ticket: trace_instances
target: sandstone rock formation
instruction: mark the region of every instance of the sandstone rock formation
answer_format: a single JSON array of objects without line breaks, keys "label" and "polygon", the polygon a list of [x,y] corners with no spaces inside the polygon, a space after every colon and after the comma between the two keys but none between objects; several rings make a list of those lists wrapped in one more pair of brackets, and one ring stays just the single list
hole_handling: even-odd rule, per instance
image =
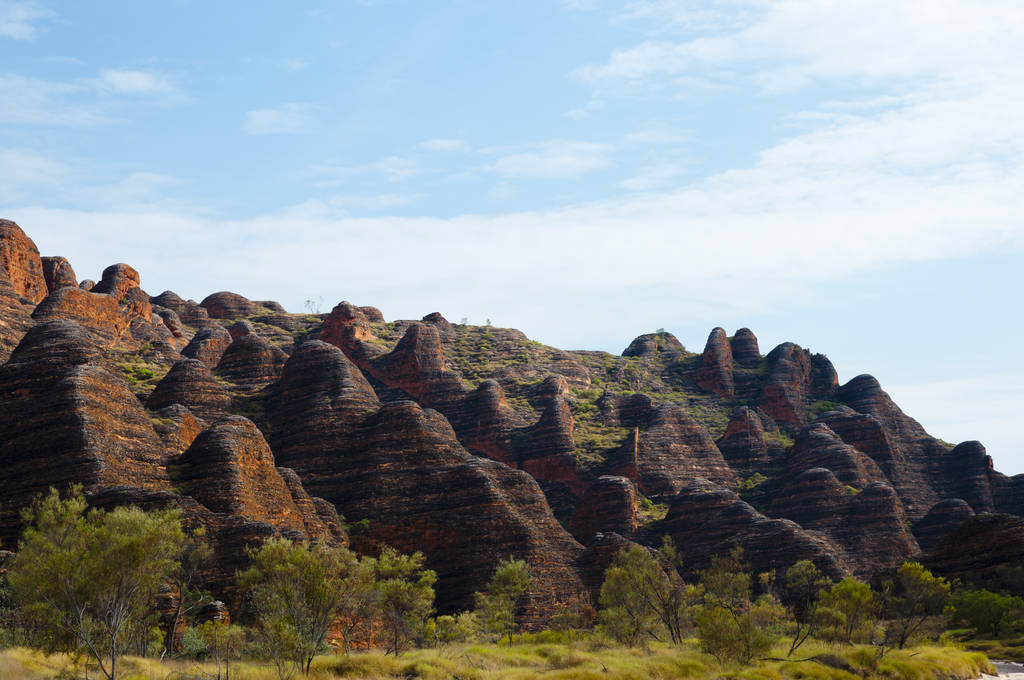
[{"label": "sandstone rock formation", "polygon": [[183,358],[175,364],[163,379],[159,382],[147,401],[147,409],[156,410],[175,404],[179,404],[187,408],[197,417],[210,424],[230,414],[231,397],[203,363],[195,359]]},{"label": "sandstone rock formation", "polygon": [[39,252],[35,244],[21,229],[17,224],[10,220],[0,219],[0,265],[6,272],[7,278],[16,294],[25,298],[30,302],[37,303],[45,297],[48,291],[43,271],[43,267]]},{"label": "sandstone rock formation", "polygon": [[210,318],[223,319],[232,319],[249,316],[256,312],[257,306],[254,302],[238,294],[226,291],[222,291],[209,295],[198,304],[209,314]]},{"label": "sandstone rock formation", "polygon": [[78,279],[71,265],[66,258],[54,256],[41,257],[42,269],[48,293],[58,288],[69,286],[74,287],[78,287]]},{"label": "sandstone rock formation", "polygon": [[731,397],[734,393],[733,368],[733,358],[731,348],[725,332],[722,328],[715,328],[709,335],[697,374],[697,384],[700,388],[722,397]]}]

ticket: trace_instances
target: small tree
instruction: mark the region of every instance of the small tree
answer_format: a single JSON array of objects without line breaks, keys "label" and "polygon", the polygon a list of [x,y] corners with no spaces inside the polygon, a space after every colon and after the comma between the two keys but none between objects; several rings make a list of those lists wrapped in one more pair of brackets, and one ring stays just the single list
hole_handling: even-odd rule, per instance
[{"label": "small tree", "polygon": [[424,568],[424,555],[418,551],[410,555],[405,555],[386,545],[378,558],[369,561],[374,578],[379,614],[390,639],[386,652],[398,655],[407,644],[409,639],[423,627],[424,623],[433,611],[435,572]]},{"label": "small tree", "polygon": [[476,593],[477,610],[479,616],[487,628],[497,634],[498,639],[508,634],[510,648],[513,643],[513,637],[516,627],[516,611],[532,584],[532,579],[528,566],[524,560],[510,558],[499,563],[486,591]]},{"label": "small tree", "polygon": [[830,583],[814,563],[808,560],[802,560],[797,562],[786,571],[784,579],[782,603],[797,626],[787,656],[791,656],[806,640],[813,631],[822,595]]},{"label": "small tree", "polygon": [[134,507],[121,507],[109,512],[94,510],[86,513],[86,501],[76,485],[65,500],[54,490],[22,512],[27,526],[22,537],[18,553],[9,571],[10,585],[18,601],[32,613],[37,629],[45,634],[49,641],[71,650],[81,647],[97,661],[101,673],[110,680],[117,679],[119,659],[131,645],[152,604],[156,590],[163,585],[177,564],[183,539],[179,510],[146,512]]},{"label": "small tree", "polygon": [[164,654],[170,654],[175,651],[177,632],[182,621],[213,599],[206,590],[200,587],[201,574],[209,566],[213,556],[213,550],[206,540],[204,530],[200,528],[190,536],[186,537],[183,544],[180,561],[171,574],[170,585],[176,596],[174,612],[168,621],[164,641]]},{"label": "small tree", "polygon": [[211,620],[203,623],[198,629],[198,635],[206,647],[207,653],[215,659],[217,664],[217,680],[221,679],[222,663],[224,670],[224,680],[230,680],[230,661],[240,658],[246,639],[246,630],[240,626],[224,623],[219,621]]},{"label": "small tree", "polygon": [[895,643],[901,650],[914,634],[918,632],[926,620],[941,613],[948,598],[950,587],[944,578],[934,576],[918,562],[905,562],[898,570],[895,578],[884,582],[881,596],[884,614],[889,622],[886,632],[886,644]]},{"label": "small tree", "polygon": [[321,543],[306,545],[279,538],[270,538],[258,548],[248,550],[253,565],[236,576],[239,586],[246,591],[259,617],[257,631],[262,646],[277,668],[279,676],[283,679],[291,676],[293,667],[308,675],[314,656],[326,648],[326,637],[346,599],[352,596],[348,581],[357,564],[354,554],[343,546],[331,546]]},{"label": "small tree", "polygon": [[742,550],[738,546],[727,556],[715,556],[710,567],[700,573],[700,580],[705,589],[703,604],[698,609],[695,619],[699,643],[702,650],[714,656],[723,662],[734,661],[744,664],[769,649],[773,640],[772,628],[777,614],[777,604],[770,600],[751,602],[752,579],[748,569],[742,560]]},{"label": "small tree", "polygon": [[1017,597],[983,590],[961,590],[954,592],[950,600],[952,615],[957,619],[966,620],[979,634],[988,633],[994,638],[998,638],[1000,629],[1005,622],[1024,611],[1024,599]]},{"label": "small tree", "polygon": [[869,585],[851,576],[833,585],[822,599],[822,605],[818,612],[819,616],[828,614],[830,638],[848,644],[853,644],[860,630],[876,615],[878,603]]}]

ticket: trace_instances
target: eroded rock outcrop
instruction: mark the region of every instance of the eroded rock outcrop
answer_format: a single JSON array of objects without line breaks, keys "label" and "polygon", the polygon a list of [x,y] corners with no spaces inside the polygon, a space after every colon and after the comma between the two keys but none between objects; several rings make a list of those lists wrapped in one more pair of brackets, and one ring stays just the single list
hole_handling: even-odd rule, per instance
[{"label": "eroded rock outcrop", "polygon": [[238,294],[227,291],[220,291],[212,294],[203,299],[199,304],[208,314],[210,318],[223,319],[232,319],[249,316],[257,311],[256,303]]},{"label": "eroded rock outcrop", "polygon": [[38,249],[33,241],[21,229],[15,222],[0,218],[0,267],[6,270],[7,277],[15,293],[33,303],[38,303],[46,296],[48,291],[43,271],[42,263]]},{"label": "eroded rock outcrop", "polygon": [[744,368],[753,369],[758,367],[760,360],[760,352],[757,339],[753,332],[747,328],[740,328],[734,335],[730,343],[733,360],[740,366]]},{"label": "eroded rock outcrop", "polygon": [[216,368],[216,374],[232,382],[237,390],[243,393],[253,393],[276,381],[280,376],[288,356],[281,350],[254,333],[237,336],[224,352]]},{"label": "eroded rock outcrop", "polygon": [[108,369],[101,347],[92,333],[72,322],[63,320],[41,323],[30,330],[0,372],[0,465],[5,472],[0,528],[6,542],[14,539],[18,526],[17,510],[50,486],[62,488],[72,483],[82,483],[87,491],[118,484],[153,489],[170,488],[165,468],[165,450],[144,409],[121,377]]},{"label": "eroded rock outcrop", "polygon": [[711,479],[717,483],[732,486],[736,484],[736,477],[705,428],[690,417],[680,406],[658,406],[644,430],[637,430],[621,449],[609,457],[606,469],[609,474],[618,475],[635,480],[640,491],[651,499],[669,502],[681,488],[695,478]]},{"label": "eroded rock outcrop", "polygon": [[943,500],[932,507],[924,517],[913,525],[913,532],[922,550],[928,553],[949,536],[959,529],[961,525],[976,514],[967,501],[957,498]]},{"label": "eroded rock outcrop", "polygon": [[601,476],[586,490],[568,523],[568,528],[575,538],[585,545],[590,543],[594,536],[599,533],[613,532],[626,537],[634,537],[637,530],[637,496],[635,484],[630,480],[623,477]]},{"label": "eroded rock outcrop", "polygon": [[291,491],[275,466],[274,458],[261,433],[250,420],[230,415],[202,432],[174,464],[174,478],[184,492],[214,512],[265,522],[280,528],[306,533],[308,523],[319,526],[319,534],[324,532],[310,500],[305,518],[296,506]]},{"label": "eroded rock outcrop", "polygon": [[217,324],[211,324],[198,329],[186,347],[181,352],[182,356],[198,360],[211,369],[217,366],[226,349],[232,344],[232,336],[225,328]]},{"label": "eroded rock outcrop", "polygon": [[734,393],[733,370],[733,358],[731,348],[725,331],[721,328],[715,328],[710,332],[697,372],[696,378],[698,387],[722,397],[731,397]]},{"label": "eroded rock outcrop", "polygon": [[26,304],[23,298],[14,291],[4,267],[0,267],[0,364],[4,363],[32,324],[30,315],[32,310],[31,303]]},{"label": "eroded rock outcrop", "polygon": [[57,256],[47,256],[41,258],[42,270],[48,293],[58,288],[65,287],[78,287],[78,279],[71,265],[66,258]]},{"label": "eroded rock outcrop", "polygon": [[155,411],[174,404],[180,404],[186,407],[197,417],[208,423],[212,423],[230,414],[231,397],[203,363],[195,359],[184,358],[176,362],[164,378],[158,383],[147,401],[147,407]]},{"label": "eroded rock outcrop", "polygon": [[795,522],[783,519],[769,519],[741,499],[736,493],[705,480],[695,480],[682,489],[670,506],[666,517],[659,529],[671,536],[680,552],[687,570],[691,572],[708,567],[714,555],[727,553],[735,544],[743,548],[743,557],[755,571],[775,570],[780,573],[799,560],[812,560],[825,574],[835,578],[849,572],[849,567],[842,560],[842,551],[833,543],[822,536],[807,532]]},{"label": "eroded rock outcrop", "polygon": [[[357,368],[339,351],[315,340],[300,347],[287,363],[278,388],[267,407],[278,463],[296,470],[309,492],[331,501],[351,521],[370,518],[370,530],[354,540],[367,551],[385,542],[402,550],[422,549],[439,576],[438,603],[443,610],[469,606],[473,593],[485,584],[498,561],[512,555],[528,560],[538,587],[527,609],[538,620],[553,603],[568,599],[582,588],[571,563],[583,549],[556,523],[535,480],[524,472],[513,470],[500,463],[471,456],[460,446],[449,423],[440,414],[410,402],[395,402],[374,411],[375,394]],[[305,408],[288,397],[297,394],[311,395],[299,399],[313,408]]]}]

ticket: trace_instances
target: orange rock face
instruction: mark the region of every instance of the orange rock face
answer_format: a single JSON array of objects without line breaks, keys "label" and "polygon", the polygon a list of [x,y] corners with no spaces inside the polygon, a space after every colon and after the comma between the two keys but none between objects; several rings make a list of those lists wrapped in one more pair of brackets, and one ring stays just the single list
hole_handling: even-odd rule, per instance
[{"label": "orange rock face", "polygon": [[39,252],[34,242],[12,221],[0,219],[0,265],[6,270],[7,276],[16,294],[24,297],[36,304],[47,295],[47,287],[43,272],[43,267]]}]

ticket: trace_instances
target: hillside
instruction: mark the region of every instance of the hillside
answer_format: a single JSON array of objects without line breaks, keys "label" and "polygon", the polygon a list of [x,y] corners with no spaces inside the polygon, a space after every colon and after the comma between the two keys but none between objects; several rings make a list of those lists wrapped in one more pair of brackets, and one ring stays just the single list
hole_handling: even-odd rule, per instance
[{"label": "hillside", "polygon": [[[206,580],[230,605],[233,571],[245,561],[243,547],[271,535],[347,542],[367,553],[386,543],[405,551],[422,550],[438,574],[438,605],[443,612],[468,607],[499,561],[512,555],[528,560],[536,585],[527,610],[539,622],[562,604],[590,596],[612,551],[629,541],[653,544],[672,535],[691,571],[738,543],[756,570],[779,569],[808,558],[832,576],[875,573],[919,556],[947,575],[983,571],[1024,556],[1024,474],[1009,478],[994,470],[982,444],[972,441],[954,446],[932,437],[867,374],[841,384],[829,358],[786,342],[763,354],[752,331],[713,329],[702,352],[690,351],[665,330],[639,336],[618,356],[602,352],[560,350],[531,340],[518,330],[454,324],[435,313],[413,320],[387,321],[379,309],[341,302],[328,314],[290,314],[279,304],[219,291],[196,303],[167,290],[153,297],[142,289],[142,276],[127,264],[111,264],[96,281],[80,281],[68,258],[40,255],[32,240],[13,222],[0,220],[0,536],[5,549],[16,550],[20,509],[48,487],[81,483],[93,505],[182,506],[190,528],[205,527],[218,555],[218,567]],[[969,561],[954,547],[968,541],[975,548]]]}]

